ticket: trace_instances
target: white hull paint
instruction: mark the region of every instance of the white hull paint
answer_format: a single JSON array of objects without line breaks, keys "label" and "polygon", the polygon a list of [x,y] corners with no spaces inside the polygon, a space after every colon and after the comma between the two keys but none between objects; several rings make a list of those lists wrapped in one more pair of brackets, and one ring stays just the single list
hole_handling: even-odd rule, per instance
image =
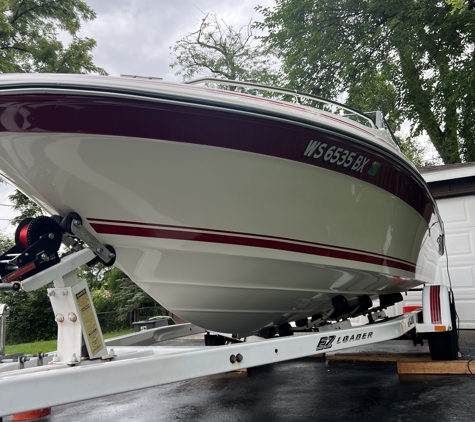
[{"label": "white hull paint", "polygon": [[[195,143],[102,134],[5,130],[0,133],[0,171],[20,189],[54,214],[64,215],[72,211],[79,213],[85,225],[104,243],[113,245],[117,253],[117,265],[148,293],[167,308],[196,325],[217,331],[242,333],[259,329],[269,324],[280,324],[331,310],[331,297],[342,294],[352,302],[362,295],[372,296],[405,291],[420,284],[433,282],[438,260],[437,242],[441,229],[436,210],[428,217],[415,210],[408,202],[380,187],[341,172],[269,155]],[[373,148],[404,162],[397,152],[374,140]]]}]

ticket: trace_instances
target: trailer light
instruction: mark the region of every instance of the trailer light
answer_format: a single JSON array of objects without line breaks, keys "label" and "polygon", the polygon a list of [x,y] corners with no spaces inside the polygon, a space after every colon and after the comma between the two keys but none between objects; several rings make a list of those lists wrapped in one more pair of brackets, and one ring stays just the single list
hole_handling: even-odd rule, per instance
[{"label": "trailer light", "polygon": [[443,325],[435,325],[434,327],[435,331],[447,331],[447,327]]}]

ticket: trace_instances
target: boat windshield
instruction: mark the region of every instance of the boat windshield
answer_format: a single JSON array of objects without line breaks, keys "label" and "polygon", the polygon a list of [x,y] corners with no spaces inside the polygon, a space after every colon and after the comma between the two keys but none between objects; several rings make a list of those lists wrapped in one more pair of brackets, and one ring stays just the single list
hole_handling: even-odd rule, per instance
[{"label": "boat windshield", "polygon": [[217,78],[205,77],[184,82],[187,84],[199,84],[203,83],[218,87],[232,86],[241,88],[240,92],[256,96],[265,97],[298,104],[319,109],[325,111],[356,121],[361,124],[376,129],[385,129],[396,147],[401,148],[397,139],[388,124],[381,111],[361,112],[346,105],[338,102],[321,97],[303,93],[297,91],[254,83],[223,79]]}]

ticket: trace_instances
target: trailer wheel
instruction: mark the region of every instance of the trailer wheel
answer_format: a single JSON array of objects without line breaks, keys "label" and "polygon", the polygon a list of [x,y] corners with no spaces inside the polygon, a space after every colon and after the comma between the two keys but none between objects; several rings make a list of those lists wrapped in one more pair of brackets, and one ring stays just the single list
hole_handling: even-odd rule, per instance
[{"label": "trailer wheel", "polygon": [[428,338],[429,348],[432,360],[458,360],[458,354],[459,350],[458,345],[458,334],[457,330],[455,305],[452,296],[451,298],[450,309],[451,313],[452,327],[453,327],[451,331],[440,333],[428,333]]}]

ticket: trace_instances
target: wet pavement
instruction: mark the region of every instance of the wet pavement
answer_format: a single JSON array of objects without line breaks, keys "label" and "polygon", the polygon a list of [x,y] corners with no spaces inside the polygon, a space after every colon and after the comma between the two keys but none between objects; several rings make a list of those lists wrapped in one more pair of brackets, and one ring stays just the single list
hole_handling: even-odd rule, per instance
[{"label": "wet pavement", "polygon": [[[37,420],[42,422],[73,421],[89,422],[144,421],[204,421],[208,422],[235,421],[249,422],[332,421],[396,422],[417,421],[475,421],[473,402],[475,395],[475,375],[397,375],[396,363],[329,362],[322,358],[311,357],[238,372],[200,378],[53,408],[51,415]],[[348,350],[349,354],[356,350],[375,353],[396,352],[427,352],[427,346],[414,347],[410,341],[396,340]],[[465,359],[475,358],[475,332],[465,332],[461,334],[460,347]],[[166,341],[167,345],[185,344],[189,345],[202,344],[201,340],[185,340]],[[12,418],[5,417],[4,422],[9,422]]]}]

